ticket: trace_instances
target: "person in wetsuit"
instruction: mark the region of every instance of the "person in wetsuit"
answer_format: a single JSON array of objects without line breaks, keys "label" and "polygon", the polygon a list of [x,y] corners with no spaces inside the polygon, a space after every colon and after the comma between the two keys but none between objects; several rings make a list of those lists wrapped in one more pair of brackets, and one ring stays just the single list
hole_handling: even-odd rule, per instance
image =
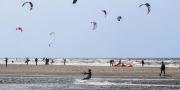
[{"label": "person in wetsuit", "polygon": [[165,77],[165,66],[164,62],[162,62],[161,66],[160,70],[161,68],[160,77],[163,71],[164,75]]},{"label": "person in wetsuit", "polygon": [[64,61],[64,65],[66,65],[66,58],[63,58]]},{"label": "person in wetsuit", "polygon": [[45,65],[49,65],[49,58],[46,58],[45,61]]},{"label": "person in wetsuit", "polygon": [[89,80],[91,78],[92,74],[91,69],[89,69],[88,72],[81,73],[88,76],[82,79],[84,80]]},{"label": "person in wetsuit", "polygon": [[25,62],[28,66],[28,64],[30,60],[31,59],[28,58],[27,57]]},{"label": "person in wetsuit", "polygon": [[5,60],[6,64],[6,68],[7,68],[8,58],[6,56]]},{"label": "person in wetsuit", "polygon": [[110,66],[112,66],[112,64],[114,61],[115,60],[110,60]]},{"label": "person in wetsuit", "polygon": [[144,64],[144,60],[141,61],[142,67],[143,67],[145,63]]},{"label": "person in wetsuit", "polygon": [[36,65],[37,67],[38,58],[35,58]]}]

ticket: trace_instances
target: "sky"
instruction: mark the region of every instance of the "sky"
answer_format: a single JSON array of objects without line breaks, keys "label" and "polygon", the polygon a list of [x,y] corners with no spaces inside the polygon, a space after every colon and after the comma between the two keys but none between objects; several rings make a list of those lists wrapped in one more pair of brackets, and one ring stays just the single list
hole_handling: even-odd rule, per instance
[{"label": "sky", "polygon": [[[23,7],[22,8],[22,4],[29,0],[1,0],[0,11],[0,27],[1,31],[0,36],[0,57],[78,57],[97,58],[101,57],[105,58],[110,57],[123,57],[121,58],[130,57],[180,57],[180,34],[180,12],[177,10],[180,10],[180,0],[78,0],[76,4],[72,5],[72,0],[30,0],[34,5],[33,10],[29,11],[29,6],[28,4]],[[151,13],[147,16],[147,8],[144,6],[140,8],[138,6],[145,3],[149,3],[151,6]],[[92,30],[93,26],[90,22],[96,21],[98,26],[97,26],[96,30]],[[24,31],[20,32],[16,31],[16,27],[22,27]],[[106,18],[101,10],[107,10],[107,16]],[[123,16],[120,22],[116,21],[118,16]],[[48,34],[55,31],[55,35],[50,35]],[[52,43],[51,47],[47,46],[51,41]]]}]

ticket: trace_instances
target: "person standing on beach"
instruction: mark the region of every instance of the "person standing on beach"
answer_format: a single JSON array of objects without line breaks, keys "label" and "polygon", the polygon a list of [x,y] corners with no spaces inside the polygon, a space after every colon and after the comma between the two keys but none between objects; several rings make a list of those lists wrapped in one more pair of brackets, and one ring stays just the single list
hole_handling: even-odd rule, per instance
[{"label": "person standing on beach", "polygon": [[25,62],[28,66],[28,64],[30,60],[31,59],[28,58],[27,57]]},{"label": "person standing on beach", "polygon": [[112,64],[114,61],[115,60],[110,60],[110,66],[112,66]]},{"label": "person standing on beach", "polygon": [[64,60],[64,65],[66,65],[66,58],[62,59]]},{"label": "person standing on beach", "polygon": [[35,58],[36,65],[37,67],[38,58]]},{"label": "person standing on beach", "polygon": [[144,60],[141,61],[142,67],[144,66]]},{"label": "person standing on beach", "polygon": [[7,68],[8,58],[6,56],[5,60],[6,64],[6,68]]},{"label": "person standing on beach", "polygon": [[160,70],[161,68],[160,77],[163,71],[164,75],[165,77],[165,65],[163,61],[162,60],[162,62]]},{"label": "person standing on beach", "polygon": [[49,59],[47,57],[45,60],[45,65],[49,65]]},{"label": "person standing on beach", "polygon": [[119,61],[118,65],[121,66],[121,59],[119,59]]},{"label": "person standing on beach", "polygon": [[89,80],[91,77],[92,76],[91,69],[89,69],[88,72],[81,73],[88,76],[82,79],[84,80]]}]

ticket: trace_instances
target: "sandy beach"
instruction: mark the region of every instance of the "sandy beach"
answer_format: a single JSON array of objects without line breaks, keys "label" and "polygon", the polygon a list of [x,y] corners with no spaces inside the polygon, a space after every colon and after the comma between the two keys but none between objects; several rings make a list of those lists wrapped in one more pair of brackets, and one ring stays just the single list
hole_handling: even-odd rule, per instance
[{"label": "sandy beach", "polygon": [[[160,69],[161,68],[155,67],[120,67],[98,66],[81,66],[65,65],[67,66],[61,65],[42,65],[34,66],[36,65],[14,64],[9,64],[7,68],[4,64],[0,64],[0,90],[121,90],[155,90],[179,90],[180,86],[180,72],[179,68],[174,68],[170,67],[166,68],[166,76],[159,77]],[[89,80],[81,80],[86,76],[81,74],[84,72],[89,70],[88,69],[92,69],[92,78]]]},{"label": "sandy beach", "polygon": [[[0,68],[0,74],[21,75],[81,75],[81,73],[87,71],[88,69],[92,69],[93,76],[133,76],[131,77],[135,76],[146,77],[158,76],[160,72],[160,68],[154,67],[117,67],[99,66],[73,66],[69,65],[65,66],[61,65],[37,65],[39,66],[31,65],[17,65],[11,64],[6,68],[4,64],[2,65],[1,63]],[[173,68],[167,67],[166,70],[166,75],[170,77],[180,78],[180,72],[179,68]]]}]

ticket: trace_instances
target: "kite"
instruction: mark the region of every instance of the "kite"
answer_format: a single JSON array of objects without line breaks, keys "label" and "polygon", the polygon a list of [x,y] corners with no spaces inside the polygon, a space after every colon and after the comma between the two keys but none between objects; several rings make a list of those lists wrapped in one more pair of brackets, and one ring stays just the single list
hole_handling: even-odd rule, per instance
[{"label": "kite", "polygon": [[24,5],[29,4],[30,6],[30,12],[33,8],[33,3],[31,2],[26,2],[24,3],[23,3],[22,7],[24,7]]},{"label": "kite", "polygon": [[48,45],[49,47],[53,47],[52,46],[55,41],[55,32],[50,32],[49,35],[50,37],[50,41]]},{"label": "kite", "polygon": [[102,10],[102,11],[105,15],[106,18],[107,15],[107,11],[106,10]]},{"label": "kite", "polygon": [[53,43],[51,42],[47,45],[50,47],[51,47]]},{"label": "kite", "polygon": [[50,32],[49,34],[50,36],[55,35],[55,32]]},{"label": "kite", "polygon": [[23,32],[23,29],[21,27],[17,27],[16,30],[17,31]]},{"label": "kite", "polygon": [[151,10],[151,5],[148,3],[144,3],[146,4],[142,4],[138,6],[140,7],[144,5],[146,6],[148,10],[147,14],[149,14]]},{"label": "kite", "polygon": [[93,25],[93,29],[91,30],[95,30],[97,27],[97,23],[95,22],[91,22]]},{"label": "kite", "polygon": [[77,0],[73,0],[73,4],[76,4]]},{"label": "kite", "polygon": [[122,18],[122,16],[118,16],[117,19],[119,22]]}]

